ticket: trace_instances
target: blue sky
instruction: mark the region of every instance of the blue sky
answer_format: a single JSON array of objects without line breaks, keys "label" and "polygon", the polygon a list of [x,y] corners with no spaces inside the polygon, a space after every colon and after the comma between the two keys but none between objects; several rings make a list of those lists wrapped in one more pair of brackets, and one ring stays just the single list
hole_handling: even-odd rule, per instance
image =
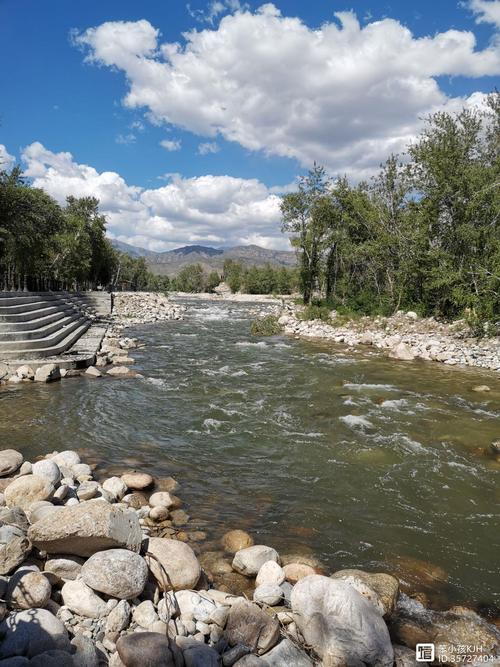
[{"label": "blue sky", "polygon": [[[221,245],[251,241],[283,248],[279,233],[279,188],[290,183],[316,159],[333,173],[349,173],[354,179],[367,177],[385,155],[401,148],[417,133],[421,116],[438,108],[458,109],[462,104],[481,101],[478,94],[491,91],[500,81],[499,29],[500,4],[498,0],[391,2],[376,0],[276,2],[259,11],[263,3],[220,0],[209,2],[108,0],[79,3],[62,0],[0,0],[1,101],[0,143],[8,164],[21,159],[36,183],[61,200],[68,194],[90,194],[93,187],[110,221],[110,235],[160,250],[191,242]],[[348,11],[357,16],[358,26],[333,14]],[[162,45],[178,43],[176,55],[170,57],[172,46],[161,52]],[[186,31],[197,31],[197,37],[185,39]]]}]

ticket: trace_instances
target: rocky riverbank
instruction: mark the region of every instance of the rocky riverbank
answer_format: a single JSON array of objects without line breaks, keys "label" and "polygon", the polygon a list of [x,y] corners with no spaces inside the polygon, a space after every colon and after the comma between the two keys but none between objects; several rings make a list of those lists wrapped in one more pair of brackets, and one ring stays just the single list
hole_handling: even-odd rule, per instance
[{"label": "rocky riverbank", "polygon": [[176,479],[155,479],[146,472],[125,469],[121,475],[96,481],[92,467],[83,462],[76,451],[54,452],[35,462],[24,461],[19,451],[1,450],[0,459],[0,665],[110,666],[191,667],[266,667],[366,665],[408,667],[415,664],[415,644],[432,641],[443,664],[455,664],[458,655],[468,656],[473,664],[496,663],[500,634],[473,611],[462,607],[443,612],[432,611],[401,593],[398,579],[388,574],[345,569],[328,575],[314,558],[279,553],[270,545],[255,544],[249,533],[233,528],[222,537],[218,550],[202,551],[204,536],[183,508]]},{"label": "rocky riverbank", "polygon": [[448,324],[439,322],[432,318],[421,318],[414,312],[400,312],[390,317],[363,317],[346,322],[332,310],[330,323],[319,320],[307,320],[301,319],[303,307],[288,305],[283,309],[276,309],[276,314],[285,334],[301,337],[328,340],[349,346],[364,345],[386,351],[391,358],[407,361],[418,359],[440,362],[450,366],[462,365],[500,371],[500,338],[474,338],[463,321]]},{"label": "rocky riverbank", "polygon": [[105,375],[121,377],[132,377],[138,375],[129,367],[134,361],[127,351],[138,346],[138,341],[124,335],[124,330],[130,326],[161,321],[182,319],[186,307],[171,302],[164,294],[152,292],[120,292],[112,295],[113,301],[113,311],[108,319],[106,331],[100,347],[97,351],[94,364],[85,368],[67,368],[55,361],[32,368],[30,364],[16,365],[9,361],[9,365],[0,363],[0,384],[14,384],[36,382],[46,383],[84,375],[91,378],[99,378]]}]

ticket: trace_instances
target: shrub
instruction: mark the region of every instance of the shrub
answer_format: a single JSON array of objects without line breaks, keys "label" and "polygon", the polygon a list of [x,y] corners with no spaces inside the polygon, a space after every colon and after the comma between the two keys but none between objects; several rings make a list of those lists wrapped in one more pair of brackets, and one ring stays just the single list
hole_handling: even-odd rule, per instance
[{"label": "shrub", "polygon": [[281,331],[281,327],[278,322],[278,319],[273,315],[268,315],[264,317],[253,321],[251,325],[251,334],[257,336],[271,336],[278,335]]}]

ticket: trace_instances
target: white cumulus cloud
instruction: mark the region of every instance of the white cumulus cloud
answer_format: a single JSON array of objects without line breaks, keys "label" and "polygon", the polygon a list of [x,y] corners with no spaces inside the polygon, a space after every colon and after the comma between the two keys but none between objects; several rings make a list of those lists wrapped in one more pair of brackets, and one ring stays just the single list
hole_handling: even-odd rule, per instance
[{"label": "white cumulus cloud", "polygon": [[[388,18],[361,26],[353,12],[336,12],[332,20],[313,30],[300,19],[283,16],[270,2],[254,12],[244,9],[224,16],[217,26],[184,33],[184,43],[161,43],[159,30],[144,19],[136,22],[107,22],[75,36],[75,42],[87,50],[87,59],[124,72],[129,87],[123,103],[128,107],[145,109],[150,121],[179,127],[214,141],[219,135],[248,149],[297,159],[303,165],[310,166],[314,160],[326,165],[331,171],[366,177],[392,151],[401,151],[419,130],[422,117],[438,109],[462,103],[461,99],[448,97],[438,84],[438,76],[493,77],[500,74],[500,51],[494,42],[479,50],[473,32],[452,29],[428,36],[415,37],[409,29],[396,20]],[[492,18],[498,3],[472,0],[484,17]]]},{"label": "white cumulus cloud", "polygon": [[0,144],[0,171],[9,171],[14,165],[16,161],[14,156],[9,153],[4,144]]},{"label": "white cumulus cloud", "polygon": [[476,16],[476,23],[487,23],[495,25],[498,28],[500,28],[500,0],[470,0],[469,7]]},{"label": "white cumulus cloud", "polygon": [[91,166],[77,163],[69,152],[55,153],[47,149],[38,141],[23,149],[22,158],[26,165],[25,174],[33,178],[34,186],[42,188],[63,204],[67,196],[96,196],[100,201],[100,209],[108,218],[108,230],[111,236],[125,242],[155,250],[166,250],[188,244],[198,243],[221,245],[234,245],[256,242],[270,248],[289,248],[288,241],[280,232],[280,199],[258,180],[209,175],[185,179],[177,174],[171,174],[168,183],[158,188],[145,189],[129,185],[117,172],[99,172]]}]

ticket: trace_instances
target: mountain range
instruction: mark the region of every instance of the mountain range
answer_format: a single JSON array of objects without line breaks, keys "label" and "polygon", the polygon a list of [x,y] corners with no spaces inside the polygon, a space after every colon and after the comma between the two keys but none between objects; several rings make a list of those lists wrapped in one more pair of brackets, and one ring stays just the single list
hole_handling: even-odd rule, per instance
[{"label": "mountain range", "polygon": [[198,245],[184,246],[170,251],[158,252],[152,251],[115,240],[111,240],[112,245],[117,249],[134,257],[145,257],[149,270],[156,274],[174,276],[186,265],[199,263],[208,271],[215,269],[222,269],[225,259],[232,259],[240,262],[246,266],[261,266],[268,263],[275,266],[283,266],[290,267],[296,265],[296,254],[292,251],[280,251],[266,249],[256,245],[238,246],[226,248],[216,248]]}]

